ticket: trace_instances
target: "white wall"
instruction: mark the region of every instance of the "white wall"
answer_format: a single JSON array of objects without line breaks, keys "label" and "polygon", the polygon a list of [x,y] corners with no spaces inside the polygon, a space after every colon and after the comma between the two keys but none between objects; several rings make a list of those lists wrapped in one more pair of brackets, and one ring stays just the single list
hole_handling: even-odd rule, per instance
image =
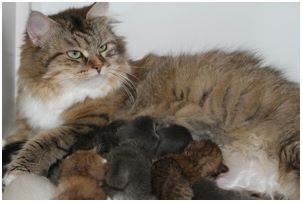
[{"label": "white wall", "polygon": [[[111,12],[121,23],[116,25],[116,32],[126,37],[131,58],[138,58],[150,52],[162,54],[169,53],[194,52],[217,48],[222,48],[231,50],[238,49],[249,49],[256,52],[264,58],[267,64],[271,64],[282,70],[289,79],[299,83],[299,3],[110,3]],[[3,134],[11,120],[13,105],[14,73],[13,69],[18,67],[19,62],[18,54],[22,36],[29,8],[40,11],[46,14],[52,14],[69,7],[77,7],[89,4],[90,3],[36,3],[3,3],[3,110]]]}]

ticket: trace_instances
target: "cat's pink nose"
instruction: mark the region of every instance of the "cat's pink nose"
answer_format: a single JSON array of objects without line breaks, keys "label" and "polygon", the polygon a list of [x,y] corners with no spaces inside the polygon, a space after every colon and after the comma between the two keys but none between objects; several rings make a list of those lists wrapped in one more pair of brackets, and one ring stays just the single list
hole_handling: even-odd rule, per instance
[{"label": "cat's pink nose", "polygon": [[92,66],[93,69],[97,69],[95,70],[99,73],[97,74],[100,74],[102,67],[101,65],[96,65]]}]

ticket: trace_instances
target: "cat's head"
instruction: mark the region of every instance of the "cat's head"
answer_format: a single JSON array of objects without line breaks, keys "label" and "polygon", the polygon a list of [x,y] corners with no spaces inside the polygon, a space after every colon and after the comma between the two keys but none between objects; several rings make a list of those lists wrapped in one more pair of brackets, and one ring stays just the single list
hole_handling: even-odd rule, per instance
[{"label": "cat's head", "polygon": [[102,86],[118,87],[120,81],[127,79],[127,74],[131,72],[127,62],[127,58],[123,38],[114,34],[112,30],[112,21],[107,15],[108,7],[108,3],[101,3],[101,2],[82,8],[75,8],[66,10],[55,15],[47,16],[39,12],[35,11],[30,14],[27,25],[25,42],[22,48],[20,75],[20,79],[26,80],[27,84],[31,82],[33,87],[41,83],[56,86],[57,83],[61,86],[72,84],[76,86],[84,85],[88,88],[96,88]]}]

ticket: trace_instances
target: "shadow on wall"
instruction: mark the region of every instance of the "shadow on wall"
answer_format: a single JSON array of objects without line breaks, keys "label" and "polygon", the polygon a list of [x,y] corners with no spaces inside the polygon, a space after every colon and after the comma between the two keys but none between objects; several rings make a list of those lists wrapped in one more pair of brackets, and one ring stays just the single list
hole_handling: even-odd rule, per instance
[{"label": "shadow on wall", "polygon": [[15,112],[15,88],[14,90],[15,84],[15,36],[16,30],[14,22],[15,22],[16,10],[16,3],[2,3],[2,46],[2,133],[4,137],[7,133],[11,130]]}]

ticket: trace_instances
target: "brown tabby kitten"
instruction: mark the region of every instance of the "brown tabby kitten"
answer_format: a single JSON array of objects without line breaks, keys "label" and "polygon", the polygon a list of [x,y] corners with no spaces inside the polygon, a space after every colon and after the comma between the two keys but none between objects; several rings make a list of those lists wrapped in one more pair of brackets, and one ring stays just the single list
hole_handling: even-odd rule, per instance
[{"label": "brown tabby kitten", "polygon": [[[213,51],[194,55],[164,56],[149,55],[139,61],[132,61],[130,66],[133,71],[137,69],[144,70],[138,76],[144,77],[136,88],[136,96],[134,105],[129,102],[124,112],[118,113],[120,107],[125,105],[125,96],[117,85],[128,80],[127,74],[130,70],[126,60],[122,39],[113,34],[105,17],[96,17],[103,14],[106,9],[101,3],[81,9],[73,9],[50,17],[34,12],[29,19],[28,31],[23,48],[20,73],[18,100],[19,105],[32,107],[19,107],[19,136],[34,136],[24,147],[8,168],[8,174],[5,181],[8,182],[21,172],[43,173],[57,158],[61,158],[74,140],[73,134],[89,129],[89,125],[106,123],[113,113],[119,118],[135,118],[135,116],[145,115],[163,119],[189,128],[196,140],[202,134],[207,133],[211,139],[221,147],[226,164],[231,171],[217,179],[218,185],[226,189],[244,189],[268,194],[272,197],[282,195],[286,198],[299,199],[300,138],[299,125],[299,88],[297,84],[288,81],[270,67],[262,67],[260,60],[245,52],[231,52]],[[95,93],[94,82],[82,84],[70,85],[69,75],[61,76],[61,69],[79,72],[77,78],[82,78],[81,73],[86,76],[92,71],[91,75],[98,75],[100,64],[108,63],[113,53],[117,54],[114,60],[121,69],[119,79],[113,79],[117,73],[107,74],[108,79],[102,87],[101,93]],[[114,39],[115,52],[110,50],[111,47],[107,39]],[[78,48],[81,48],[81,59],[74,59],[78,56]],[[110,54],[103,54],[107,47]],[[92,59],[94,55],[98,55],[96,60]],[[63,96],[72,92],[71,96]],[[129,88],[131,82],[126,82]],[[55,108],[62,105],[60,110]],[[101,12],[94,12],[100,8]],[[58,102],[51,102],[58,99]]]},{"label": "brown tabby kitten", "polygon": [[54,199],[65,200],[81,200],[88,199],[95,200],[97,199],[102,200],[106,200],[106,195],[100,186],[102,183],[103,178],[107,169],[106,160],[104,159],[94,151],[89,151],[79,150],[66,158],[62,163],[60,169],[60,176],[57,190]]},{"label": "brown tabby kitten", "polygon": [[216,144],[208,140],[203,140],[199,141],[192,141],[182,154],[173,154],[163,158],[153,164],[152,169],[152,187],[155,195],[160,199],[176,199],[181,200],[192,199],[193,195],[192,191],[191,186],[201,178],[204,177],[214,177],[218,175],[227,171],[229,169],[222,163],[223,159],[222,154],[220,150]]},{"label": "brown tabby kitten", "polygon": [[96,125],[106,124],[109,120],[112,113],[124,105],[127,100],[125,93],[130,95],[133,84],[128,77],[132,71],[128,64],[123,38],[114,34],[111,29],[112,22],[106,15],[109,3],[96,3],[90,6],[78,9],[70,9],[51,16],[46,16],[39,12],[33,11],[29,17],[21,57],[21,65],[19,71],[17,106],[17,130],[6,139],[8,143],[18,140],[29,140],[9,166],[4,182],[8,183],[19,174],[23,172],[33,172],[39,175],[48,170],[49,166],[58,159],[62,158],[74,141],[74,136],[90,130]]}]

